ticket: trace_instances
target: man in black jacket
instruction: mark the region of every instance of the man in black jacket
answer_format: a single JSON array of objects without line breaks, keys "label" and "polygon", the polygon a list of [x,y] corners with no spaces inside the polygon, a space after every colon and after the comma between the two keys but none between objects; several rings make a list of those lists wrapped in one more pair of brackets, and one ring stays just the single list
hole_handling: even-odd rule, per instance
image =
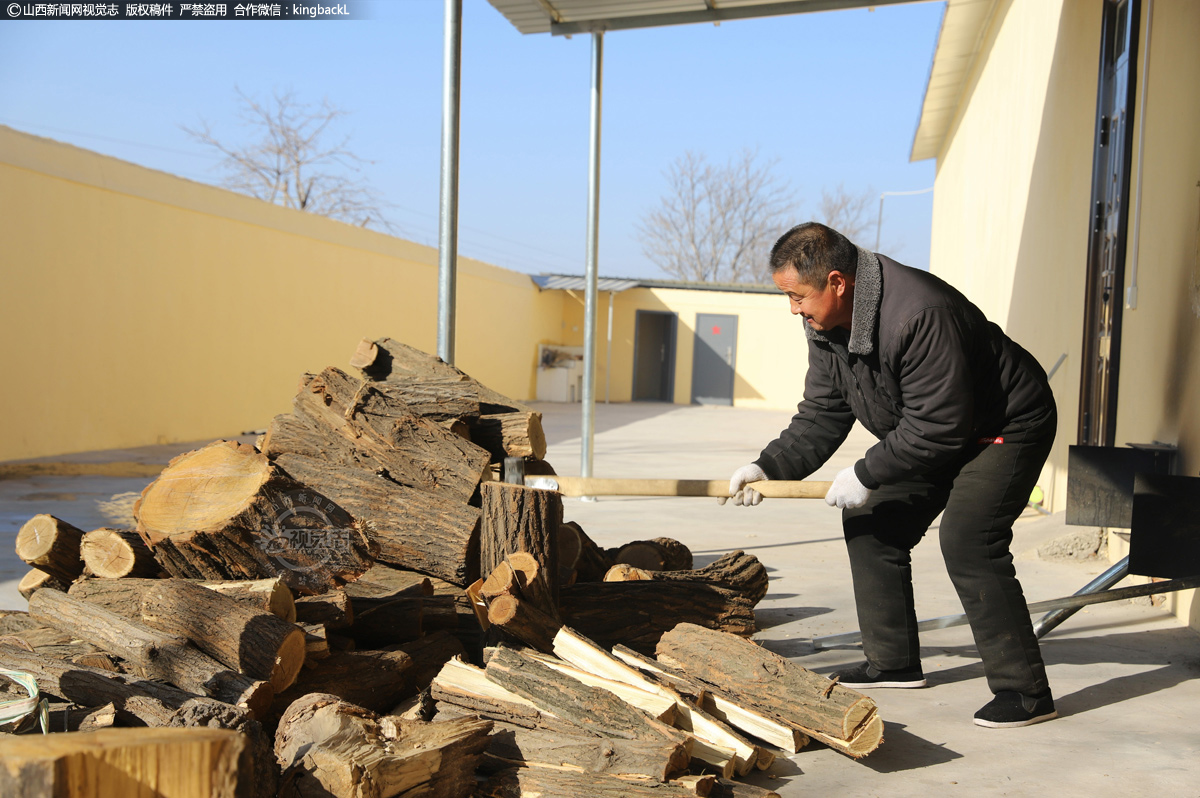
[{"label": "man in black jacket", "polygon": [[808,222],[791,229],[773,247],[770,260],[774,281],[804,321],[810,355],[803,400],[790,424],[754,463],[737,470],[729,488],[736,505],[755,505],[763,498],[749,484],[762,479],[803,479],[822,465],[846,438],[856,418],[879,439],[853,466],[837,473],[825,502],[841,507],[866,663],[837,675],[841,684],[854,688],[923,687],[911,578],[911,550],[942,511],[939,535],[945,563],[967,615],[994,699],[974,715],[976,724],[997,728],[1023,726],[1056,717],[1044,665],[1009,550],[1014,519],[1023,511],[1052,445],[1057,424],[1055,403],[1044,372],[1031,355],[1011,340],[956,289],[934,276],[861,249],[827,226]]}]

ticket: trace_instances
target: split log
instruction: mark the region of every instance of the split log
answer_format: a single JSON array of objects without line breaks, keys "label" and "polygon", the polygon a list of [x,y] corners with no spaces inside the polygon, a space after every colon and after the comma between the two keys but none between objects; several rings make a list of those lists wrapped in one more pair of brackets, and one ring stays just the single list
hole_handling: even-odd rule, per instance
[{"label": "split log", "polygon": [[111,611],[56,591],[41,591],[30,600],[31,617],[88,642],[127,661],[146,677],[166,681],[188,692],[244,707],[260,718],[273,700],[274,692],[268,683],[254,680],[226,668],[189,644],[186,639],[173,637],[157,630],[129,620]]},{"label": "split log", "polygon": [[326,694],[310,694],[293,703],[281,719],[275,742],[276,761],[285,768],[281,795],[290,798],[306,798],[310,796],[355,796],[384,798],[406,794],[427,794],[456,798],[467,798],[475,787],[474,771],[492,726],[490,721],[465,718],[440,724],[394,720],[384,725],[374,713]]},{"label": "split log", "polygon": [[689,760],[685,745],[677,742],[662,740],[625,740],[579,735],[567,735],[497,723],[487,749],[483,771],[491,771],[517,766],[579,769],[582,773],[628,776],[664,781],[687,768]]},{"label": "split log", "polygon": [[534,704],[539,710],[546,711],[590,733],[622,739],[665,739],[678,741],[686,738],[682,734],[625,702],[606,690],[589,686],[569,676],[559,673],[531,657],[507,648],[499,648],[494,651],[485,670],[486,679]]},{"label": "split log", "polygon": [[39,514],[26,521],[16,536],[16,554],[29,565],[50,574],[65,583],[70,583],[82,573],[83,563],[80,557],[80,547],[83,531],[64,521],[48,514]]},{"label": "split log", "polygon": [[522,597],[530,601],[546,614],[557,618],[559,592],[558,575],[557,531],[562,521],[561,497],[557,492],[532,489],[523,486],[503,483],[485,483],[481,486],[483,518],[480,541],[482,573],[489,574],[512,553],[525,552],[531,555],[539,566],[538,578],[522,588]]},{"label": "split log", "polygon": [[570,677],[588,686],[598,688],[613,694],[626,703],[641,710],[651,717],[668,725],[674,724],[676,717],[676,704],[674,698],[633,686],[627,683],[608,678],[577,667],[553,656],[530,651],[523,651],[527,656],[557,672]]},{"label": "split log", "polygon": [[268,612],[290,623],[296,622],[296,609],[293,595],[281,578],[275,577],[269,579],[222,581],[201,581],[201,586],[232,598],[254,609]]},{"label": "split log", "polygon": [[106,528],[101,528],[87,533],[83,536],[80,546],[81,557],[89,570],[95,576],[105,578],[141,577],[147,578],[157,576],[163,570],[148,547],[135,531]]},{"label": "split log", "polygon": [[484,386],[454,366],[446,363],[440,358],[389,338],[373,340],[363,339],[359,344],[351,360],[351,365],[362,370],[365,377],[373,381],[406,383],[457,382],[474,391],[478,395],[482,412],[495,413],[533,410],[528,407]]},{"label": "split log", "polygon": [[857,758],[872,752],[882,741],[883,724],[871,699],[855,691],[845,688],[751,642],[690,624],[681,624],[660,640],[657,647],[657,659],[671,666],[682,669],[755,711],[790,724],[836,749]]},{"label": "split log", "polygon": [[691,798],[695,793],[684,787],[652,781],[544,768],[516,768],[495,774],[480,787],[478,795],[488,798],[530,798],[534,796],[553,796],[557,798]]},{"label": "split log", "polygon": [[564,522],[558,529],[557,540],[561,587],[576,582],[601,581],[606,573],[614,564],[610,557],[587,535],[577,522]]},{"label": "split log", "polygon": [[476,715],[514,726],[530,729],[537,728],[558,734],[575,735],[589,732],[580,729],[569,721],[560,719],[548,712],[542,712],[535,704],[489,680],[484,670],[456,658],[446,662],[430,684],[430,695],[436,701],[437,719],[460,716],[465,714]]},{"label": "split log", "polygon": [[144,591],[141,603],[141,619],[148,625],[173,635],[190,639],[203,651],[226,666],[253,678],[268,681],[277,695],[294,682],[304,662],[306,644],[303,630],[268,613],[252,610],[232,599],[188,581],[177,580],[158,580]]},{"label": "split log", "polygon": [[319,661],[311,668],[305,668],[290,689],[278,695],[274,708],[280,712],[301,696],[311,693],[327,693],[375,712],[386,712],[416,690],[410,683],[409,672],[413,665],[412,659],[402,651],[341,651],[332,653],[329,657]]},{"label": "split log", "polygon": [[735,781],[725,778],[719,778],[708,798],[780,798],[779,793],[758,786]]},{"label": "split log", "polygon": [[747,637],[756,631],[752,604],[741,594],[714,583],[653,580],[621,583],[578,583],[561,591],[561,612],[564,622],[606,649],[620,643],[643,653],[653,653],[655,644],[664,633],[683,621]]},{"label": "split log", "polygon": [[[398,485],[382,476],[357,468],[337,465],[321,455],[312,456],[284,453],[271,455],[274,462],[293,477],[327,495],[337,496],[351,516],[360,523],[376,546],[378,561],[441,578],[461,586],[478,579],[480,510],[460,501],[443,498],[431,493]],[[273,438],[264,444],[268,453],[273,453]],[[272,432],[278,426],[273,421]]]},{"label": "split log", "polygon": [[[433,421],[414,414],[406,402],[335,368],[328,368],[316,375],[305,375],[293,403],[294,415],[309,422],[307,429],[294,424],[286,429],[292,434],[285,440],[282,428],[268,432],[267,454],[293,453],[312,457],[319,454],[332,464],[380,473],[396,483],[467,503],[475,493],[491,458],[488,452]],[[329,437],[341,438],[331,447]]]},{"label": "split log", "polygon": [[686,697],[697,701],[705,695],[709,687],[685,674],[670,668],[659,662],[619,643],[612,648],[612,654],[618,659],[647,675],[651,679],[677,692]]},{"label": "split log", "polygon": [[85,733],[8,737],[0,742],[0,757],[6,765],[0,769],[0,794],[25,798],[49,798],[68,795],[92,798],[124,798],[135,795],[171,796],[175,798],[233,798],[247,794],[239,763],[247,743],[238,733],[229,730],[192,728],[188,729],[106,729]]},{"label": "split log", "polygon": [[4,634],[0,638],[0,643],[9,644],[28,651],[62,660],[66,662],[119,673],[121,669],[111,656],[92,644],[79,639],[71,633],[43,624],[24,613],[15,613],[3,619]]},{"label": "split log", "polygon": [[355,616],[350,596],[343,590],[334,590],[321,595],[300,597],[295,600],[296,622],[308,624],[322,624],[329,630],[336,630],[348,628],[355,622]]},{"label": "split log", "polygon": [[489,623],[500,628],[517,639],[537,650],[549,653],[553,651],[554,636],[562,626],[558,621],[540,610],[534,604],[511,595],[501,595],[493,599],[488,609],[488,619]]},{"label": "split log", "polygon": [[175,576],[211,580],[280,577],[294,590],[304,593],[320,593],[366,571],[373,559],[370,543],[340,506],[285,474],[252,446],[233,441],[220,441],[174,458],[156,481],[147,486],[134,508],[139,533],[167,571]]},{"label": "split log", "polygon": [[768,590],[769,577],[765,568],[755,555],[747,554],[739,550],[725,555],[707,566],[693,570],[648,570],[621,563],[616,564],[604,575],[604,581],[618,582],[623,581],[644,581],[648,580],[713,583],[741,594],[752,604],[756,604],[764,598]]},{"label": "split log", "polygon": [[634,541],[618,548],[612,561],[617,564],[624,563],[649,571],[671,571],[691,569],[693,561],[691,551],[683,544],[671,538],[660,537],[652,540]]},{"label": "split log", "polygon": [[27,600],[38,590],[43,587],[66,592],[68,583],[64,582],[57,577],[37,568],[33,568],[22,577],[17,586],[18,592]]},{"label": "split log", "polygon": [[470,427],[471,441],[489,452],[494,462],[503,462],[505,457],[516,457],[542,459],[546,455],[547,444],[541,422],[542,414],[535,411],[518,411],[507,413],[481,415]]}]

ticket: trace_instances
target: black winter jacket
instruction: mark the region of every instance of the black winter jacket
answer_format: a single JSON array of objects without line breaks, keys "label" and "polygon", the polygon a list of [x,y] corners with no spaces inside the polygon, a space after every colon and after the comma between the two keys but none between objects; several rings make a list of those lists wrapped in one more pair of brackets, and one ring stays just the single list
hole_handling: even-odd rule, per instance
[{"label": "black winter jacket", "polygon": [[860,249],[855,281],[851,330],[814,331],[805,323],[810,353],[804,396],[790,424],[755,461],[771,479],[803,479],[822,465],[846,438],[856,418],[879,439],[854,466],[860,482],[872,489],[935,471],[989,438],[1029,429],[1045,421],[1056,409],[1044,370],[1029,353],[1010,339],[962,294],[938,277]]}]

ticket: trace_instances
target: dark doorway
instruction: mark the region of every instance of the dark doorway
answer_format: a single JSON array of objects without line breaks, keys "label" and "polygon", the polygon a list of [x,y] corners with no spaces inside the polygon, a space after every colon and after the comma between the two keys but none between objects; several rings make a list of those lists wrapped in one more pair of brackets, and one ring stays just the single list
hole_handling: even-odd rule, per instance
[{"label": "dark doorway", "polygon": [[734,315],[712,314],[697,314],[692,383],[692,400],[694,404],[715,405],[732,405],[736,359],[738,317]]},{"label": "dark doorway", "polygon": [[676,340],[676,315],[668,312],[637,310],[635,318],[633,401],[657,401],[672,402],[674,397],[675,346]]},{"label": "dark doorway", "polygon": [[1105,446],[1114,444],[1117,408],[1125,261],[1126,254],[1134,104],[1140,0],[1104,0],[1101,52],[1091,205],[1092,225],[1089,236],[1078,436],[1079,445]]}]

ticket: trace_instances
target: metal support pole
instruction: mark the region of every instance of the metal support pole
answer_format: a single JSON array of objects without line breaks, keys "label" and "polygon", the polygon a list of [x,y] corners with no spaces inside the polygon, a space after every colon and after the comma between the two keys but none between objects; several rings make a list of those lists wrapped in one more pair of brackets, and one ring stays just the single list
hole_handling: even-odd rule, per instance
[{"label": "metal support pole", "polygon": [[588,166],[588,208],[585,279],[586,283],[585,298],[583,380],[581,448],[581,477],[591,477],[593,472],[594,453],[593,449],[596,364],[596,342],[598,263],[598,235],[600,184],[600,162],[603,32],[593,32],[592,37],[590,110],[591,121]]},{"label": "metal support pole", "polygon": [[[1086,585],[1073,595],[1078,596],[1090,595],[1104,591],[1121,581],[1129,572],[1129,559],[1125,557]],[[1069,607],[1051,610],[1033,624],[1034,633],[1039,639],[1062,623],[1078,611],[1079,607]]]},{"label": "metal support pole", "polygon": [[444,13],[443,105],[439,218],[437,353],[446,363],[453,363],[455,358],[458,202],[460,92],[461,82],[462,0],[445,0]]},{"label": "metal support pole", "polygon": [[606,371],[605,404],[610,403],[611,372],[612,364],[613,324],[614,298],[616,293],[610,290],[610,298],[608,310],[607,342]]}]

